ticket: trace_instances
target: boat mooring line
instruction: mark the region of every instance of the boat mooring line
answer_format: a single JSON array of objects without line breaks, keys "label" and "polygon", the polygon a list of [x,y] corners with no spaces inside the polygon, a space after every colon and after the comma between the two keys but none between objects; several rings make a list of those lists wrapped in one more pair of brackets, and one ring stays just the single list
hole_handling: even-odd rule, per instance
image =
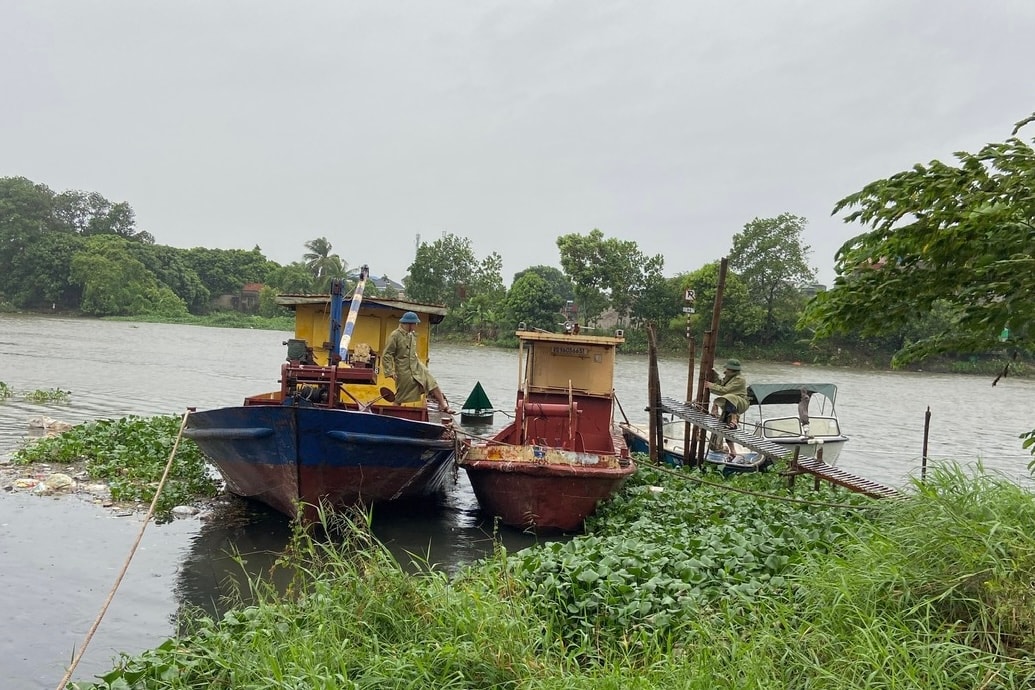
[{"label": "boat mooring line", "polygon": [[144,533],[155,511],[157,503],[170,471],[189,416],[194,408],[187,408],[183,415],[180,427],[164,470],[151,503],[136,538],[116,579],[99,613],[88,631],[78,652],[74,657],[64,676],[55,690],[65,690],[77,666],[85,654],[86,650],[108,609],[138,548]]}]

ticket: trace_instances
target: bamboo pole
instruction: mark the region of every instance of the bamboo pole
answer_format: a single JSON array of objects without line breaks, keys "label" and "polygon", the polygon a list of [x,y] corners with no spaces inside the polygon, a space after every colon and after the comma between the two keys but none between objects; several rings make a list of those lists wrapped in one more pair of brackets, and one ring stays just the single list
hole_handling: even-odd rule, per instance
[{"label": "bamboo pole", "polygon": [[649,399],[648,405],[649,415],[649,449],[651,462],[658,465],[663,459],[663,449],[660,398],[660,380],[657,359],[657,347],[653,324],[647,324],[649,371],[648,391]]},{"label": "bamboo pole", "polygon": [[923,440],[922,453],[921,482],[925,483],[926,479],[928,456],[929,432],[930,428],[931,412],[929,405],[926,410],[925,417]]},{"label": "bamboo pole", "polygon": [[[707,380],[707,373],[711,368],[708,363],[712,358],[711,354],[713,343],[710,329],[704,332],[704,341],[702,351],[702,358],[697,390],[697,401],[703,410],[707,413],[708,389],[704,384]],[[703,463],[703,458],[706,452],[707,438],[707,432],[702,428],[696,426],[692,446],[691,453],[695,466],[700,467]]]},{"label": "bamboo pole", "polygon": [[[701,367],[700,386],[698,397],[703,409],[707,410],[710,401],[709,390],[704,384],[708,375],[713,369],[724,295],[728,265],[728,257],[722,257],[720,264],[712,313],[711,327],[706,333],[705,355],[707,359],[702,361]],[[707,442],[698,443],[698,463],[703,465]],[[702,431],[701,437],[703,441],[705,435]]]},{"label": "bamboo pole", "polygon": [[[686,396],[686,400],[689,404],[693,399],[693,385],[695,362],[695,354],[696,345],[694,336],[690,331],[690,318],[688,314],[687,321],[688,351],[688,370]],[[682,463],[684,467],[690,466],[691,453],[690,452],[690,446],[691,436],[695,428],[688,422],[684,423],[683,444],[683,452]]]}]

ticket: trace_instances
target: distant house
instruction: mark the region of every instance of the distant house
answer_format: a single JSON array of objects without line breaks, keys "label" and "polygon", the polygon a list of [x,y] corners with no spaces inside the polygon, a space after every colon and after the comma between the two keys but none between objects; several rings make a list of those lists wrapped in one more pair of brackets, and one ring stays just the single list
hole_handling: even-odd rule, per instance
[{"label": "distant house", "polygon": [[259,298],[264,285],[260,283],[247,283],[241,288],[238,310],[250,313],[258,312],[259,308]]},{"label": "distant house", "polygon": [[259,308],[259,298],[264,285],[260,283],[246,283],[237,294],[230,293],[221,295],[212,301],[212,307],[217,309],[232,310],[248,313],[257,313]]},{"label": "distant house", "polygon": [[813,283],[801,287],[800,289],[801,293],[808,297],[813,297],[820,292],[826,291],[826,285],[818,283]]},{"label": "distant house", "polygon": [[[368,284],[374,287],[382,294],[387,293],[396,297],[404,297],[405,287],[400,283],[389,278],[385,274],[377,278],[372,272],[368,276]],[[359,280],[360,269],[354,269],[346,272],[346,278],[353,283]]]}]

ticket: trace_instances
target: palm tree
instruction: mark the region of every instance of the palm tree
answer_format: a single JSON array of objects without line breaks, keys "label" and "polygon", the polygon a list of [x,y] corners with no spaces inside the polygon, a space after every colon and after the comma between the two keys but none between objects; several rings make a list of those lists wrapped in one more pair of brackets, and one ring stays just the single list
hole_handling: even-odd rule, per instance
[{"label": "palm tree", "polygon": [[331,278],[343,276],[348,265],[336,254],[331,254],[332,245],[324,236],[303,243],[309,251],[304,254],[305,265],[314,276],[314,287],[318,290],[324,290],[328,289]]}]

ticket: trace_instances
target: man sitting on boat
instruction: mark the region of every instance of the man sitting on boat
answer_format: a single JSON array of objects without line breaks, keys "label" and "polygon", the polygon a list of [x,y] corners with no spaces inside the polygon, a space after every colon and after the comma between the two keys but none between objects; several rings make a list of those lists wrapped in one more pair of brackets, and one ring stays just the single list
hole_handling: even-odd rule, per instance
[{"label": "man sitting on boat", "polygon": [[417,343],[414,331],[420,320],[416,312],[406,311],[401,318],[399,327],[390,334],[382,356],[382,365],[386,376],[396,382],[395,403],[417,402],[425,394],[437,401],[440,411],[445,414],[454,415],[455,411],[451,409],[435,378],[417,356]]},{"label": "man sitting on boat", "polygon": [[[722,381],[718,382],[709,381],[704,384],[716,396],[712,409],[712,414],[719,417],[721,421],[727,428],[736,429],[739,423],[739,416],[746,412],[750,405],[748,396],[746,379],[741,373],[741,363],[736,359],[730,359],[725,363]],[[735,458],[736,452],[733,440],[727,439],[726,441],[730,456]]]}]

